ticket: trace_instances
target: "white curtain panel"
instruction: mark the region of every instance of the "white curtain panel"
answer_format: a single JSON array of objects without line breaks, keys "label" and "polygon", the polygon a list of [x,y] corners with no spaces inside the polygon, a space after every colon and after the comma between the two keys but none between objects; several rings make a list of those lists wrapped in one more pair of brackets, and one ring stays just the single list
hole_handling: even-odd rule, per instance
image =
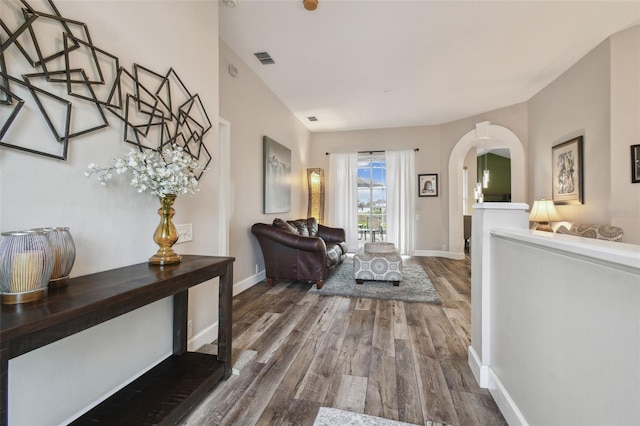
[{"label": "white curtain panel", "polygon": [[403,150],[401,151],[389,151],[385,152],[386,162],[387,206],[387,241],[394,243],[401,254],[412,255],[415,249],[415,210],[417,186],[417,176],[415,172],[415,150]]},{"label": "white curtain panel", "polygon": [[346,242],[350,251],[355,251],[358,245],[357,236],[358,229],[357,220],[357,187],[358,153],[330,153],[329,175],[327,184],[329,199],[327,222],[329,226],[344,228],[346,235]]}]

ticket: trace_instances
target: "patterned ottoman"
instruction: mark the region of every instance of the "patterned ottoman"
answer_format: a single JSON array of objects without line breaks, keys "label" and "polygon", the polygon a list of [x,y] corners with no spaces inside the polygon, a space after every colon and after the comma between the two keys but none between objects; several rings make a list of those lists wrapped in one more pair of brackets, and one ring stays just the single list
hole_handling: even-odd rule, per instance
[{"label": "patterned ottoman", "polygon": [[358,249],[354,256],[354,276],[357,284],[363,284],[364,280],[387,281],[392,281],[394,286],[398,286],[402,278],[402,260],[393,243],[383,242],[369,242],[365,244],[364,249]]}]

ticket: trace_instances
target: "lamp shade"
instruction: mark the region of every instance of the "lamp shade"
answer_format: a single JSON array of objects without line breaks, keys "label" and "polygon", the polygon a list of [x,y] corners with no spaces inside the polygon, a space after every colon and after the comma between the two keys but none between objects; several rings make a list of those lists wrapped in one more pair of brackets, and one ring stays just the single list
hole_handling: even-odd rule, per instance
[{"label": "lamp shade", "polygon": [[552,200],[548,200],[543,198],[543,199],[534,201],[534,203],[529,216],[529,222],[535,222],[544,223],[561,221],[562,219],[558,213]]}]

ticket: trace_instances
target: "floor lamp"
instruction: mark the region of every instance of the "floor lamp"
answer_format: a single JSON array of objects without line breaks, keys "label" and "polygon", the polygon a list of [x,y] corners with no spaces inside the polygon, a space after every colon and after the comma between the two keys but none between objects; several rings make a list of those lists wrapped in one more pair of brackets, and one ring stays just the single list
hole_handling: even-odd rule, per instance
[{"label": "floor lamp", "polygon": [[325,191],[324,186],[325,182],[324,175],[324,170],[321,168],[307,168],[308,188],[308,209],[307,218],[315,217],[319,223],[323,223]]}]

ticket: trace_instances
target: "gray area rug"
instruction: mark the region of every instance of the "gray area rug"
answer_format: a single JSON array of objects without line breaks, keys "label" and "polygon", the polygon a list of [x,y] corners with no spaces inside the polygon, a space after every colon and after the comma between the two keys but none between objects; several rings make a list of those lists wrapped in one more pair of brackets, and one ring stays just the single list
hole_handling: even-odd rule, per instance
[{"label": "gray area rug", "polygon": [[394,300],[409,302],[420,302],[438,304],[442,303],[440,298],[429,278],[421,267],[413,264],[403,264],[403,279],[397,287],[393,286],[391,282],[381,281],[366,281],[361,285],[356,283],[354,278],[353,261],[349,258],[342,264],[331,270],[328,278],[322,288],[318,291],[314,285],[309,291],[321,295]]},{"label": "gray area rug", "polygon": [[[414,424],[391,420],[383,418],[326,407],[321,407],[312,426],[315,426],[397,426],[415,426]],[[425,421],[424,426],[446,426],[442,424],[430,421]]]}]

